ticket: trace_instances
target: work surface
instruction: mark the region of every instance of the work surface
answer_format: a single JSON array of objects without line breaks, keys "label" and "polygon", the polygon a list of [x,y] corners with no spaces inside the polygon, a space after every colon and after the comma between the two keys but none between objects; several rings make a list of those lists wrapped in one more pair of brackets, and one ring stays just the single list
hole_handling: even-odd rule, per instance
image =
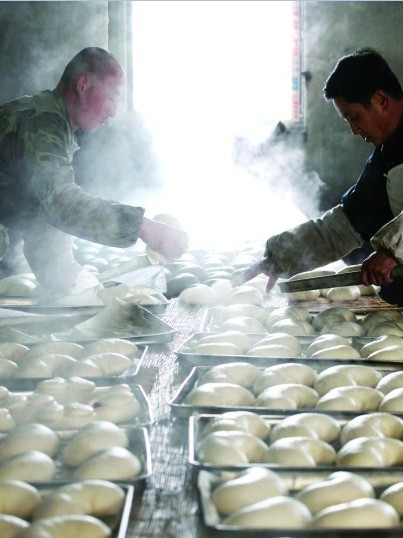
[{"label": "work surface", "polygon": [[172,416],[168,402],[173,396],[190,370],[178,364],[175,351],[193,333],[199,331],[205,310],[201,308],[184,307],[174,300],[161,317],[177,331],[172,341],[163,345],[151,345],[138,381],[143,387],[149,397],[155,418],[155,422],[150,429],[150,438],[153,472],[142,493],[136,497],[127,538],[138,538],[155,537],[174,538],[183,537],[190,538],[204,536],[203,529],[198,517],[197,498],[196,490],[192,481],[192,472],[187,463],[188,453],[188,419],[179,419]]}]

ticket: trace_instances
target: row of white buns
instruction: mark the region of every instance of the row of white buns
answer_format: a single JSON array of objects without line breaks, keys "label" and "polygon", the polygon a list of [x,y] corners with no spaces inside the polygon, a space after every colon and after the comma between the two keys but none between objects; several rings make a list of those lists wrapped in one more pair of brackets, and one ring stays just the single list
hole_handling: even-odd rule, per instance
[{"label": "row of white buns", "polygon": [[300,336],[310,336],[320,334],[333,334],[346,337],[355,337],[359,336],[376,337],[386,335],[403,336],[403,317],[400,311],[391,309],[369,312],[361,318],[350,309],[338,306],[330,307],[316,314],[311,314],[306,308],[299,306],[288,306],[271,309],[249,304],[235,304],[237,305],[221,306],[210,309],[207,331],[221,332],[233,330],[249,333],[271,333],[280,332]]},{"label": "row of white buns", "polygon": [[251,335],[238,330],[228,330],[223,332],[209,333],[202,333],[196,336],[182,347],[181,352],[196,355],[223,356],[222,355],[253,357],[286,358],[296,358],[300,357],[316,359],[354,360],[366,360],[380,362],[398,362],[403,360],[403,338],[391,335],[385,335],[366,341],[358,341],[334,334],[324,334],[313,338],[310,342],[304,341],[292,334],[281,332],[270,333],[265,335]]},{"label": "row of white buns", "polygon": [[120,516],[124,501],[125,493],[123,488],[117,484],[103,480],[85,480],[43,490],[39,489],[28,483],[16,480],[0,481],[0,535],[4,538],[14,538],[17,534],[21,537],[44,536],[48,536],[66,538],[73,536],[91,536],[99,538],[111,536],[111,528],[101,520],[113,516],[112,521],[117,521]]},{"label": "row of white buns", "polygon": [[106,420],[118,424],[132,422],[145,411],[141,402],[128,384],[119,384],[103,387],[97,387],[93,381],[77,377],[64,379],[58,377],[40,381],[34,391],[28,393],[14,392],[4,386],[0,386],[0,431],[10,431],[18,425],[30,422],[39,422],[55,429],[76,429],[95,421]]},{"label": "row of white buns", "polygon": [[256,467],[247,470],[232,478],[221,479],[212,475],[210,485],[210,498],[217,512],[217,519],[223,526],[257,529],[302,529],[313,528],[354,529],[391,528],[400,526],[400,518],[403,514],[403,482],[397,482],[385,488],[378,496],[369,479],[363,476],[345,471],[337,471],[294,492],[281,474],[265,468]]},{"label": "row of white buns", "polygon": [[104,377],[117,376],[134,369],[138,366],[141,353],[137,345],[128,340],[117,338],[111,338],[96,341],[83,345],[73,342],[50,341],[36,344],[31,347],[15,342],[0,342],[0,378],[45,378],[57,376],[70,377],[76,376],[91,377]]},{"label": "row of white buns", "polygon": [[403,422],[401,418],[385,413],[377,413],[357,416],[349,421],[343,426],[334,418],[328,415],[316,413],[302,413],[284,418],[272,426],[264,417],[248,412],[228,412],[207,422],[199,433],[195,442],[196,458],[205,464],[220,466],[259,463],[290,467],[310,467],[334,465],[345,467],[389,467],[403,464]]},{"label": "row of white buns", "polygon": [[353,411],[357,412],[374,411],[403,412],[403,376],[401,371],[390,372],[384,375],[373,367],[362,365],[353,365],[345,364],[333,366],[318,373],[314,368],[302,363],[292,362],[278,364],[262,369],[248,362],[234,362],[217,365],[201,373],[195,384],[184,397],[183,403],[187,405],[215,407],[227,406],[258,407],[276,410],[287,409],[304,409],[313,408],[323,411]]},{"label": "row of white buns", "polygon": [[88,425],[72,434],[70,439],[63,441],[58,434],[43,424],[32,423],[23,425],[18,427],[3,438],[0,443],[0,480],[19,480],[31,482],[48,482],[54,480],[57,473],[62,471],[74,479],[90,479],[125,480],[137,476],[142,470],[142,460],[144,454],[135,454],[130,446],[130,440],[126,431],[112,423],[104,421],[99,421]]}]

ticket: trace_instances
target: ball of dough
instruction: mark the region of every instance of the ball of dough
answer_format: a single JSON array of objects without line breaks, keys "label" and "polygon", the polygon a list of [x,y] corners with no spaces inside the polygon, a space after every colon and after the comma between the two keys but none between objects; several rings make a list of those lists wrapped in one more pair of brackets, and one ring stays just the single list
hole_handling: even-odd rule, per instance
[{"label": "ball of dough", "polygon": [[0,481],[0,513],[12,515],[24,519],[29,519],[41,498],[37,488],[25,482],[14,480]]},{"label": "ball of dough", "polygon": [[53,375],[53,371],[52,367],[47,364],[39,358],[35,358],[29,361],[24,359],[20,361],[18,369],[15,371],[14,376],[16,378],[40,378],[49,377]]},{"label": "ball of dough", "polygon": [[232,445],[236,447],[244,453],[249,463],[258,463],[263,462],[268,450],[266,443],[261,439],[254,435],[247,432],[235,431],[216,431],[202,438],[197,446],[197,453],[200,460],[206,463],[213,463],[217,459],[216,447],[223,446],[222,440],[228,445]]},{"label": "ball of dough", "polygon": [[399,417],[388,413],[376,412],[355,417],[346,423],[341,431],[340,438],[342,445],[353,439],[360,437],[392,437],[400,440],[403,435],[403,420]]},{"label": "ball of dough", "polygon": [[62,458],[64,463],[70,466],[78,466],[95,453],[103,449],[110,447],[128,447],[129,441],[126,432],[111,422],[101,421],[91,423],[84,427],[75,434],[65,446],[62,452]]},{"label": "ball of dough", "polygon": [[226,300],[226,304],[230,305],[237,304],[250,304],[260,306],[263,304],[263,294],[259,290],[252,286],[242,285],[237,288],[228,296]]},{"label": "ball of dough", "polygon": [[326,508],[317,514],[313,520],[313,526],[315,527],[351,529],[355,528],[359,529],[370,528],[387,528],[399,525],[399,516],[393,507],[382,501],[375,499],[358,499],[348,503],[344,503]]},{"label": "ball of dough", "polygon": [[362,336],[365,334],[362,326],[358,322],[352,321],[342,321],[340,322],[332,322],[325,324],[321,331],[321,334],[333,333],[341,336],[350,337]]},{"label": "ball of dough", "polygon": [[266,368],[255,381],[253,387],[253,391],[255,394],[259,394],[268,387],[286,383],[296,383],[308,386],[313,386],[317,378],[317,374],[315,370],[309,366],[302,363],[282,363]]},{"label": "ball of dough", "polygon": [[383,396],[381,392],[371,387],[359,386],[345,386],[332,389],[324,395],[320,397],[316,404],[316,408],[322,410],[353,411],[376,411],[380,405]]},{"label": "ball of dough", "polygon": [[94,394],[94,398],[90,402],[94,409],[97,420],[112,422],[116,424],[120,424],[131,421],[135,418],[138,417],[142,409],[139,401],[131,392],[119,391],[117,387],[111,387],[111,390],[107,393],[97,395],[97,393]]},{"label": "ball of dough", "polygon": [[109,352],[115,353],[119,353],[131,358],[139,356],[140,352],[138,347],[135,343],[131,341],[126,339],[116,338],[108,338],[104,339],[97,340],[85,345],[81,352],[80,356],[84,358],[94,354]]},{"label": "ball of dough", "polygon": [[301,345],[297,337],[293,335],[288,333],[277,332],[266,335],[262,338],[257,340],[251,349],[258,347],[269,345],[280,345],[285,347],[291,350],[292,356],[298,356],[301,350]]},{"label": "ball of dough", "polygon": [[211,309],[211,314],[213,318],[216,322],[221,323],[232,318],[240,317],[244,316],[255,319],[261,322],[263,327],[263,325],[267,317],[267,313],[265,309],[260,306],[256,305],[248,304],[242,303],[244,304],[235,304],[218,307]]},{"label": "ball of dough", "polygon": [[[335,461],[336,457],[336,453],[333,447],[329,444],[319,439],[302,437],[284,437],[273,442],[269,447],[266,462],[289,466],[304,466],[327,465],[332,465]],[[303,462],[306,455],[308,458],[308,463]]]},{"label": "ball of dough", "polygon": [[203,375],[199,378],[199,386],[207,380],[208,383],[210,379],[214,379],[216,373],[225,375],[228,379],[230,383],[234,383],[246,387],[251,387],[260,374],[260,370],[252,364],[245,362],[236,362],[232,363],[229,363],[217,365],[210,369]]},{"label": "ball of dough", "polygon": [[392,345],[385,348],[374,351],[367,356],[367,359],[371,361],[392,362],[401,362],[403,359],[403,346]]},{"label": "ball of dough", "polygon": [[104,352],[96,354],[90,355],[84,360],[90,360],[94,364],[101,370],[101,374],[105,376],[115,376],[120,375],[127,371],[133,364],[132,360],[126,356],[122,354],[114,352]]},{"label": "ball of dough", "polygon": [[0,342],[0,356],[18,363],[19,359],[25,355],[28,352],[29,348],[22,344],[15,342]]},{"label": "ball of dough", "polygon": [[376,388],[385,395],[390,393],[392,390],[396,389],[403,388],[403,371],[395,371],[385,375],[377,384]]},{"label": "ball of dough", "polygon": [[361,498],[375,498],[375,493],[373,488],[368,480],[358,474],[345,471],[338,471],[329,475],[323,480],[309,484],[296,494],[296,498],[305,504],[314,515],[324,509],[331,506],[352,501]]},{"label": "ball of dough", "polygon": [[6,432],[10,431],[14,429],[16,425],[14,419],[10,413],[9,409],[5,408],[0,408],[0,431],[2,432]]},{"label": "ball of dough", "polygon": [[194,348],[202,344],[215,344],[219,343],[232,344],[239,350],[239,354],[244,354],[249,350],[251,346],[251,342],[249,336],[244,333],[240,331],[231,330],[213,334],[205,335],[199,338]]},{"label": "ball of dough", "polygon": [[185,402],[187,405],[198,406],[245,406],[253,406],[255,403],[254,395],[247,389],[239,385],[232,383],[206,383],[191,390],[185,398]]},{"label": "ball of dough", "polygon": [[30,424],[22,424],[9,433],[5,439],[0,444],[0,463],[12,457],[22,453],[34,450],[39,451],[50,456],[55,455],[60,445],[60,440],[56,433],[48,427],[42,424],[36,423]]},{"label": "ball of dough", "polygon": [[391,438],[367,437],[360,437],[347,442],[338,452],[336,460],[337,465],[359,467],[388,467],[401,464],[403,460],[403,442],[399,440]]},{"label": "ball of dough", "polygon": [[330,323],[348,321],[356,321],[357,319],[355,314],[350,310],[346,308],[340,307],[329,307],[315,315],[312,321],[312,324],[316,331],[321,331],[326,324]]},{"label": "ball of dough", "polygon": [[401,337],[392,335],[382,335],[369,342],[361,347],[360,352],[361,357],[366,358],[376,351],[383,350],[383,349],[396,346],[398,348],[403,346],[403,340]]},{"label": "ball of dough", "polygon": [[304,436],[314,437],[326,442],[333,442],[338,438],[341,428],[339,422],[331,416],[320,413],[308,412],[292,415],[283,419],[279,423],[272,427],[270,438],[271,442],[283,437],[294,436],[299,436],[303,434],[293,433],[293,429],[296,433],[299,429],[306,432]]},{"label": "ball of dough", "polygon": [[337,345],[330,347],[321,349],[316,351],[311,354],[311,359],[329,359],[352,360],[358,360],[361,358],[359,353],[354,347],[349,344],[345,345]]},{"label": "ball of dough", "polygon": [[321,295],[320,290],[306,290],[304,291],[290,292],[285,294],[288,299],[293,300],[308,301],[317,299]]},{"label": "ball of dough", "polygon": [[29,528],[29,523],[21,518],[12,515],[4,514],[0,514],[0,536],[3,538],[16,538],[19,533],[25,529]]},{"label": "ball of dough", "polygon": [[392,506],[402,518],[403,514],[403,482],[399,482],[388,487],[380,494],[379,499],[387,503]]},{"label": "ball of dough", "polygon": [[383,398],[379,405],[379,411],[386,412],[395,412],[399,413],[403,412],[403,388],[397,388],[392,390],[387,394]]},{"label": "ball of dough", "polygon": [[68,484],[58,489],[59,492],[67,494],[84,508],[85,513],[91,515],[98,517],[104,517],[118,514],[124,502],[125,494],[123,489],[119,485],[109,481],[92,479]]},{"label": "ball of dough", "polygon": [[392,335],[400,337],[403,337],[403,331],[402,327],[393,321],[383,321],[372,327],[367,330],[366,336],[371,337],[376,337],[386,335]]},{"label": "ball of dough", "polygon": [[382,374],[370,367],[362,365],[337,365],[326,369],[319,373],[314,385],[315,390],[322,396],[334,388],[344,386],[358,386],[356,385],[374,387],[381,380]]},{"label": "ball of dough", "polygon": [[85,511],[82,505],[67,494],[59,491],[55,491],[50,495],[45,496],[38,504],[33,515],[33,519],[43,519],[57,516],[74,515],[85,514]]},{"label": "ball of dough", "polygon": [[296,383],[284,383],[266,388],[257,396],[255,405],[259,407],[265,407],[273,409],[280,409],[285,408],[289,409],[310,408],[314,408],[319,397],[317,392],[315,390],[308,386]]},{"label": "ball of dough", "polygon": [[128,480],[139,475],[142,469],[142,465],[140,460],[136,455],[129,452],[126,448],[113,446],[96,452],[88,458],[73,472],[73,479],[94,479],[117,480]]},{"label": "ball of dough", "polygon": [[357,299],[361,296],[360,290],[358,286],[353,285],[351,286],[343,286],[334,288],[330,288],[326,295],[326,298],[331,301],[337,302],[338,301],[353,301]]},{"label": "ball of dough", "polygon": [[14,362],[8,359],[7,359],[0,357],[0,377],[3,378],[11,378],[14,376],[18,369],[18,365]]},{"label": "ball of dough", "polygon": [[216,291],[212,288],[205,284],[199,283],[201,284],[196,284],[181,291],[178,297],[181,302],[183,303],[195,305],[214,305],[218,303],[218,297]]},{"label": "ball of dough", "polygon": [[311,344],[307,347],[304,354],[308,357],[311,357],[313,353],[320,350],[340,345],[351,345],[348,339],[344,337],[334,334],[323,334],[315,338]]},{"label": "ball of dough", "polygon": [[24,358],[27,359],[40,358],[44,355],[55,354],[67,355],[71,357],[76,358],[80,355],[83,349],[83,346],[77,343],[70,342],[54,341],[48,341],[33,345],[25,355]]},{"label": "ball of dough", "polygon": [[87,515],[66,515],[64,516],[57,516],[45,519],[35,521],[24,534],[24,538],[63,538],[77,536],[88,538],[109,538],[111,534],[110,528],[104,523],[98,519]]},{"label": "ball of dough", "polygon": [[258,356],[278,358],[289,358],[295,356],[293,349],[285,345],[279,344],[264,344],[255,346],[245,354],[248,356]]},{"label": "ball of dough", "polygon": [[230,479],[219,485],[212,491],[211,498],[213,502],[220,514],[226,515],[254,503],[273,497],[287,495],[288,489],[285,483],[278,474],[269,469],[261,467],[247,469],[247,470],[234,479]]},{"label": "ball of dough", "polygon": [[47,455],[38,451],[26,451],[15,456],[2,463],[0,466],[0,480],[18,480],[28,482],[48,482],[52,480],[56,471],[56,467],[54,461]]},{"label": "ball of dough", "polygon": [[264,333],[266,329],[262,322],[257,319],[244,315],[245,316],[240,316],[231,318],[223,322],[219,328],[223,331],[230,330],[234,330],[249,333]]},{"label": "ball of dough", "polygon": [[217,342],[215,343],[211,342],[209,343],[199,343],[192,349],[192,353],[200,355],[228,355],[233,356],[242,355],[241,349],[235,344],[231,342]]},{"label": "ball of dough", "polygon": [[274,333],[278,332],[282,332],[296,336],[302,336],[311,335],[314,333],[314,329],[311,324],[307,321],[298,320],[290,319],[282,319],[273,324],[270,328],[270,332]]},{"label": "ball of dough", "polygon": [[242,528],[261,529],[290,528],[306,528],[311,522],[312,516],[306,506],[302,503],[290,497],[282,496],[276,496],[245,507],[231,514],[222,520],[222,525],[234,526]]},{"label": "ball of dough", "polygon": [[220,415],[224,418],[228,419],[233,420],[238,424],[242,426],[245,430],[254,435],[262,439],[265,439],[269,436],[271,427],[262,416],[250,411],[230,411]]},{"label": "ball of dough", "polygon": [[385,321],[402,321],[402,316],[400,312],[396,310],[384,310],[382,311],[377,311],[371,312],[365,315],[362,319],[361,323],[367,333],[370,328],[371,328]]}]

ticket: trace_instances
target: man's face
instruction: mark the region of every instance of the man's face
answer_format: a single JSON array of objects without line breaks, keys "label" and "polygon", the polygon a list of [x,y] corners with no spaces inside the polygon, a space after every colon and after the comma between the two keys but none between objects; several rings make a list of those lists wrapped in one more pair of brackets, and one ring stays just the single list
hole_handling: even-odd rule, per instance
[{"label": "man's face", "polygon": [[125,88],[125,77],[122,71],[113,70],[101,79],[96,79],[88,77],[78,89],[78,95],[77,106],[75,112],[75,121],[76,125],[86,131],[91,132],[105,125],[116,115],[117,109]]},{"label": "man's face", "polygon": [[386,128],[384,107],[376,96],[371,99],[371,104],[368,108],[359,103],[350,103],[342,98],[335,98],[333,101],[334,106],[340,117],[346,120],[350,127],[352,134],[360,136],[367,142],[375,146],[379,146],[386,142],[389,135]]}]

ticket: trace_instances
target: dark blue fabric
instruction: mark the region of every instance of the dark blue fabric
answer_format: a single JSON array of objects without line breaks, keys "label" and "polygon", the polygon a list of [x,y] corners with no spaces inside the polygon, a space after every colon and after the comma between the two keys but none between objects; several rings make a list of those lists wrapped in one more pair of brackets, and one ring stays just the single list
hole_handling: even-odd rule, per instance
[{"label": "dark blue fabric", "polygon": [[[386,173],[396,166],[403,163],[403,124],[391,140],[381,147],[377,147],[367,161],[358,180],[342,197],[342,202],[344,210],[351,223],[364,240],[368,241],[378,232],[381,227],[394,218],[389,202],[386,185]],[[403,279],[398,279],[393,285],[382,287],[381,296],[389,302],[398,304],[403,306]]]}]

